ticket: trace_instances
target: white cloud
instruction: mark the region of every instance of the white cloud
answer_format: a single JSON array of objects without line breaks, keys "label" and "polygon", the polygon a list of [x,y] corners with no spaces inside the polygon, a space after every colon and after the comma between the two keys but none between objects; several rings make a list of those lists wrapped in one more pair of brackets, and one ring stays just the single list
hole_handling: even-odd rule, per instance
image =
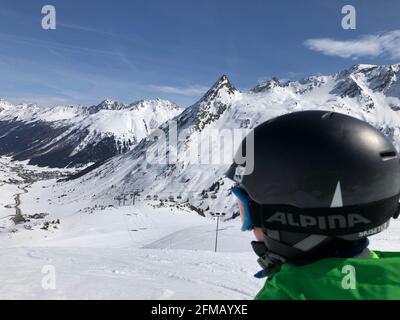
[{"label": "white cloud", "polygon": [[187,96],[196,96],[204,94],[209,89],[208,87],[195,85],[196,86],[191,86],[184,88],[175,87],[169,86],[151,86],[152,89],[160,92],[180,95]]},{"label": "white cloud", "polygon": [[384,55],[392,59],[400,59],[400,30],[394,30],[392,31],[374,35],[367,35],[351,40],[342,41],[329,38],[325,38],[307,39],[304,43],[308,48],[326,55],[337,56],[344,58],[349,58],[356,59],[360,57],[376,57]]}]

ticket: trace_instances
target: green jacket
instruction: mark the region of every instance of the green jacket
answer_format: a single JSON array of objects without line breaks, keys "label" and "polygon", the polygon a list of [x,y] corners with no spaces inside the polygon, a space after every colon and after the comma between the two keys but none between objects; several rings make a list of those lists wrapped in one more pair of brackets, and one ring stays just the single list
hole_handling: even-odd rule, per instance
[{"label": "green jacket", "polygon": [[392,252],[380,252],[374,251],[369,258],[334,258],[324,259],[302,266],[296,266],[292,264],[285,264],[276,272],[269,276],[263,288],[256,296],[255,300],[303,300],[308,299],[315,300],[319,299],[328,300],[382,299],[400,299],[400,253]]}]

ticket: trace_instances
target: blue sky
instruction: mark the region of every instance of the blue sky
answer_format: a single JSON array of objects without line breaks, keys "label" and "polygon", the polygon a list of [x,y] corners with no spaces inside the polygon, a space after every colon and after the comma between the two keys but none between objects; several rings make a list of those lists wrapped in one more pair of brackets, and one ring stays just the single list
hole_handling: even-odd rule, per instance
[{"label": "blue sky", "polygon": [[[42,105],[78,103],[89,105],[98,103],[105,98],[128,102],[144,98],[166,98],[185,106],[193,103],[223,74],[227,74],[233,84],[240,89],[246,90],[256,85],[260,81],[275,76],[285,79],[298,79],[309,75],[334,73],[355,63],[387,64],[400,62],[400,0],[375,1],[371,0],[330,1],[318,0],[295,1],[291,0],[270,1],[262,0],[180,0],[112,1],[88,0],[74,1],[0,0],[0,97],[13,102],[34,101]],[[41,9],[44,4],[53,4],[57,11],[57,30],[43,30],[41,26]],[[356,30],[344,30],[341,26],[341,10],[344,4],[354,4],[357,14]]]}]

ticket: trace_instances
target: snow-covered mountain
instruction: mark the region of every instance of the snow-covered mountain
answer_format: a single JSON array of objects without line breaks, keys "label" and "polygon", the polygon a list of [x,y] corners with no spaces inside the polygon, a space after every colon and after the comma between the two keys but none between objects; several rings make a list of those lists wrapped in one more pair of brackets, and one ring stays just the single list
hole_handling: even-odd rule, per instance
[{"label": "snow-covered mountain", "polygon": [[[216,212],[232,212],[232,197],[228,198],[230,183],[223,176],[233,156],[234,148],[222,148],[217,144],[211,145],[209,149],[205,148],[214,132],[229,129],[250,129],[273,117],[294,111],[314,109],[341,112],[367,121],[389,136],[400,147],[400,93],[399,76],[400,64],[386,66],[359,65],[330,76],[314,76],[298,81],[281,82],[277,79],[257,85],[254,89],[247,92],[240,92],[231,84],[226,76],[222,76],[199,101],[174,118],[177,123],[177,152],[173,147],[166,150],[158,140],[148,136],[127,153],[111,159],[101,166],[74,180],[59,184],[60,190],[68,190],[69,199],[84,199],[97,203],[112,203],[115,196],[138,191],[143,199],[150,196],[168,200],[172,196],[180,201],[187,200],[205,213]],[[162,158],[154,159],[159,161],[149,161],[149,156],[156,153],[171,155],[174,161],[165,164]],[[206,157],[218,154],[222,150],[225,161],[203,163]],[[165,123],[160,127],[168,136],[173,136],[173,130]],[[204,159],[201,163],[194,161],[198,158]],[[91,190],[86,193],[81,190]]]},{"label": "snow-covered mountain", "polygon": [[0,155],[12,155],[15,160],[29,160],[30,164],[53,167],[80,166],[92,162],[103,161],[115,155],[126,152],[160,125],[172,117],[181,113],[182,109],[172,102],[158,99],[156,100],[141,100],[127,105],[109,100],[105,100],[98,105],[89,107],[79,106],[63,106],[43,108],[30,104],[13,105],[0,99]]}]

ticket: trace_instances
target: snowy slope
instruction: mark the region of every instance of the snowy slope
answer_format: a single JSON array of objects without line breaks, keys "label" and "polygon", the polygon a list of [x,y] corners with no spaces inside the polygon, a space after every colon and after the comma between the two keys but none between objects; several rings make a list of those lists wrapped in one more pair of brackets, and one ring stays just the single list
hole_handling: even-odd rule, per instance
[{"label": "snowy slope", "polygon": [[[33,184],[28,193],[21,196],[21,210],[25,216],[42,212],[46,214],[45,218],[32,219],[22,225],[15,226],[12,233],[0,229],[0,298],[5,299],[223,299],[252,299],[263,283],[251,276],[259,269],[250,248],[251,233],[239,233],[238,220],[220,224],[218,252],[214,253],[215,220],[201,217],[188,208],[160,207],[158,202],[139,202],[135,205],[90,208],[85,208],[89,203],[64,201],[52,194],[54,181],[49,180]],[[55,270],[56,288],[48,291],[41,286],[48,267]],[[46,221],[50,222],[50,228],[43,230]],[[0,191],[4,191],[4,186],[0,186]],[[0,192],[0,200],[5,193]],[[51,223],[57,219],[59,223]]]},{"label": "snowy slope", "polygon": [[[34,248],[20,247],[1,249],[2,259],[0,297],[4,299],[108,299],[199,300],[231,299],[252,300],[262,286],[262,282],[251,277],[256,264],[251,253],[240,253],[228,254],[205,251],[181,250],[128,249],[122,248],[117,249],[64,247],[60,248]],[[55,270],[55,290],[45,290],[42,285],[48,270]]]}]

